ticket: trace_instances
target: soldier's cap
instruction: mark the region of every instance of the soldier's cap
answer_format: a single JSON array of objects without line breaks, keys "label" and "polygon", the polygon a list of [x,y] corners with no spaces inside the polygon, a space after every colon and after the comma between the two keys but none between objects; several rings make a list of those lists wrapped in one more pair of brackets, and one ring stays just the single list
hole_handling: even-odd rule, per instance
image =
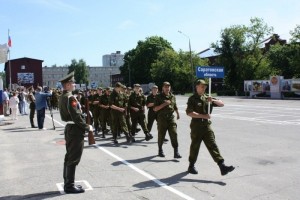
[{"label": "soldier's cap", "polygon": [[63,84],[64,83],[71,82],[75,82],[74,75],[74,71],[70,73],[58,81],[61,82]]},{"label": "soldier's cap", "polygon": [[164,83],[163,81],[163,86],[170,86],[171,84],[169,82],[165,81]]},{"label": "soldier's cap", "polygon": [[131,87],[127,87],[128,90],[132,90],[132,88]]},{"label": "soldier's cap", "polygon": [[200,79],[196,81],[196,85],[201,85],[199,84],[207,85],[209,84],[205,82],[207,81]]},{"label": "soldier's cap", "polygon": [[105,90],[108,91],[112,91],[110,87],[106,87]]},{"label": "soldier's cap", "polygon": [[123,89],[127,89],[127,88],[124,84],[122,87]]},{"label": "soldier's cap", "polygon": [[103,88],[101,87],[96,88],[99,90],[103,90]]},{"label": "soldier's cap", "polygon": [[134,84],[134,87],[141,87],[141,85],[139,84]]},{"label": "soldier's cap", "polygon": [[83,93],[80,89],[78,92],[78,94],[84,95],[83,94]]},{"label": "soldier's cap", "polygon": [[158,86],[157,85],[153,85],[152,88],[153,89],[154,88],[158,89]]},{"label": "soldier's cap", "polygon": [[[123,89],[124,85],[122,83],[118,82],[115,84],[115,87],[122,87]],[[126,86],[125,85],[125,87],[126,87]]]}]

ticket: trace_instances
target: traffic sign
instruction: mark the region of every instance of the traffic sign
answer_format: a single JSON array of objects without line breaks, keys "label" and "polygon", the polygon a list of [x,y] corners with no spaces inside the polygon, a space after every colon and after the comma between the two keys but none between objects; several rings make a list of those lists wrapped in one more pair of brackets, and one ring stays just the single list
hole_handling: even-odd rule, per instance
[{"label": "traffic sign", "polygon": [[216,66],[218,67],[214,66],[197,66],[196,69],[196,74],[197,78],[224,78],[224,67]]}]

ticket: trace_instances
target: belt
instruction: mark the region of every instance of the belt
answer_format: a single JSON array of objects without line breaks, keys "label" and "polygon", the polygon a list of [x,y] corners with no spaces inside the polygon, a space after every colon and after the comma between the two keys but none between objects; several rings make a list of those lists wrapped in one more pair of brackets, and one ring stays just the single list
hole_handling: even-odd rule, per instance
[{"label": "belt", "polygon": [[75,124],[75,122],[71,121],[67,121],[66,125],[67,123],[67,125],[70,124]]},{"label": "belt", "polygon": [[199,118],[194,118],[191,120],[196,121],[207,122],[208,120],[209,119]]}]

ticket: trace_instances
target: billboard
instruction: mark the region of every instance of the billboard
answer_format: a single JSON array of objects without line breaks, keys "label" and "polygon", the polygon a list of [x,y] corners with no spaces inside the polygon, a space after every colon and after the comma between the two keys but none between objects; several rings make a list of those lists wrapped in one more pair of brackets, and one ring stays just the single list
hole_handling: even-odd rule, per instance
[{"label": "billboard", "polygon": [[33,84],[34,82],[34,73],[17,73],[17,76],[18,84]]}]

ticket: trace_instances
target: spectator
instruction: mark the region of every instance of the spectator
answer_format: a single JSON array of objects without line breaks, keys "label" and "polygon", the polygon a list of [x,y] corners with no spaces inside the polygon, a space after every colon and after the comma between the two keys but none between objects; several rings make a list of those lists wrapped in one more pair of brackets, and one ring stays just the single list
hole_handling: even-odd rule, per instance
[{"label": "spectator", "polygon": [[17,93],[15,92],[14,91],[12,96],[9,100],[9,107],[11,110],[11,116],[13,120],[17,120],[17,112],[19,100],[17,96]]},{"label": "spectator", "polygon": [[4,116],[8,116],[9,114],[9,95],[7,89],[8,88],[5,88],[2,94],[3,108],[3,112]]},{"label": "spectator", "polygon": [[47,130],[44,127],[45,112],[47,105],[47,97],[50,97],[52,94],[52,90],[49,91],[49,93],[42,92],[42,87],[38,86],[36,90],[35,97],[36,102],[37,118],[38,128],[41,130]]}]

